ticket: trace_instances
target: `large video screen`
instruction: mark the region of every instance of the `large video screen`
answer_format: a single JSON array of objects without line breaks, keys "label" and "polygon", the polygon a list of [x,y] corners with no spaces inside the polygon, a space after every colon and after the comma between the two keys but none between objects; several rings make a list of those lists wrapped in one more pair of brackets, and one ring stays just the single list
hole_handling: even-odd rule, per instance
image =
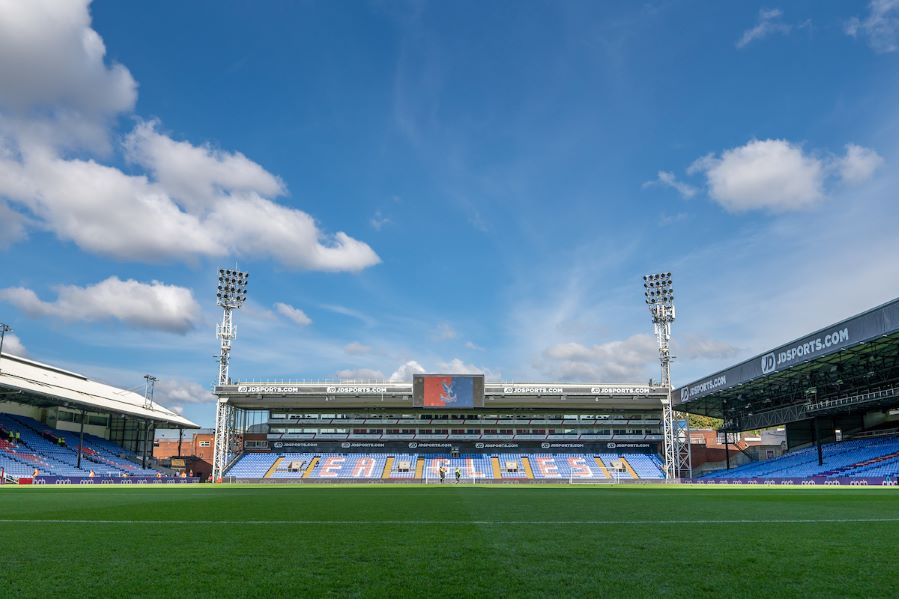
[{"label": "large video screen", "polygon": [[413,402],[416,407],[443,409],[462,409],[478,407],[483,407],[484,387],[484,375],[424,375],[415,375],[413,379]]}]

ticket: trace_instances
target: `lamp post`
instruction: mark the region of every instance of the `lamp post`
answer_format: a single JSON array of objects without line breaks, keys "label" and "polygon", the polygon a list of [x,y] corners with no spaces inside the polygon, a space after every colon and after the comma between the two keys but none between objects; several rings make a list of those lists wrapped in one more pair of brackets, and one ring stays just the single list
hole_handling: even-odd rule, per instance
[{"label": "lamp post", "polygon": [[688,427],[682,428],[677,424],[682,417],[673,411],[671,392],[670,365],[671,360],[670,349],[671,326],[676,316],[671,272],[644,275],[645,300],[651,315],[658,344],[661,367],[661,382],[666,391],[666,397],[662,402],[664,443],[665,447],[665,472],[668,480],[692,477]]},{"label": "lamp post", "polygon": [[[217,304],[223,311],[223,318],[221,323],[217,325],[216,335],[220,340],[219,369],[217,385],[221,386],[230,384],[229,369],[231,345],[236,336],[236,330],[233,325],[232,316],[233,311],[240,308],[246,300],[249,273],[228,269],[218,269]],[[234,426],[234,416],[232,407],[228,404],[226,398],[219,398],[216,407],[216,414],[212,474],[212,480],[217,482],[223,474],[231,449],[232,433]]]}]

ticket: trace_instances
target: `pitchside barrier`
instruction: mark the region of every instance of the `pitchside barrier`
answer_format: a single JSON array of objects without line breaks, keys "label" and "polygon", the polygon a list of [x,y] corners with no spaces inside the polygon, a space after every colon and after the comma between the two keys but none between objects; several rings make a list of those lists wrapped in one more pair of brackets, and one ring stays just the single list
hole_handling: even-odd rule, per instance
[{"label": "pitchside barrier", "polygon": [[810,486],[897,486],[897,481],[895,477],[846,477],[832,478],[822,477],[800,478],[788,478],[763,477],[761,478],[718,478],[683,480],[683,483],[706,485],[725,484],[760,485],[787,485]]},{"label": "pitchside barrier", "polygon": [[[388,485],[421,484],[440,486],[439,477],[423,478],[390,479],[370,478],[290,479],[227,477],[222,481],[226,483],[233,482],[244,484],[307,485],[326,484],[330,485],[341,484],[353,485],[358,484],[384,484]],[[462,476],[459,484],[496,485],[530,485],[565,484],[612,485],[618,484],[663,485],[671,482],[663,479],[632,479],[622,478],[618,480],[614,478],[609,479],[591,478],[545,478],[541,479],[511,478],[497,479],[466,476]],[[447,477],[443,485],[452,485],[456,484],[454,477]]]},{"label": "pitchside barrier", "polygon": [[92,478],[88,477],[39,476],[35,478],[18,478],[18,484],[23,485],[136,485],[159,484],[183,484],[200,482],[200,478],[194,477],[189,478],[171,477],[158,478],[154,477],[96,477]]}]

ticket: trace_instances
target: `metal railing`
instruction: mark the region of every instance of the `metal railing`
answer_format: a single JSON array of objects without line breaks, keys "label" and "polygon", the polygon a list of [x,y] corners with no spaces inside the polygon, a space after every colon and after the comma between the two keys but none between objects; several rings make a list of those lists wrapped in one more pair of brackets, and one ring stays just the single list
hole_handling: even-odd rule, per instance
[{"label": "metal railing", "polygon": [[830,409],[857,405],[881,399],[895,397],[899,388],[894,387],[892,388],[870,392],[857,395],[822,401],[808,404],[806,411],[808,413],[817,412]]}]

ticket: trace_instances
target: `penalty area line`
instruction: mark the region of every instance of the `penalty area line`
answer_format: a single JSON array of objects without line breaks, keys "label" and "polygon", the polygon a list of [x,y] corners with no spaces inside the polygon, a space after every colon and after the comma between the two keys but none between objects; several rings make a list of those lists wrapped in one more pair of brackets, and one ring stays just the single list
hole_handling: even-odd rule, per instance
[{"label": "penalty area line", "polygon": [[705,525],[724,524],[809,524],[832,523],[882,523],[899,522],[899,516],[888,518],[807,518],[785,519],[674,519],[652,520],[207,520],[126,520],[104,519],[100,520],[84,519],[0,519],[0,524],[75,524],[158,525],[248,525],[252,526],[265,525],[285,526],[290,525],[324,525],[329,526],[380,525],[439,525],[471,525],[494,526],[521,525],[674,525],[695,524]]}]

